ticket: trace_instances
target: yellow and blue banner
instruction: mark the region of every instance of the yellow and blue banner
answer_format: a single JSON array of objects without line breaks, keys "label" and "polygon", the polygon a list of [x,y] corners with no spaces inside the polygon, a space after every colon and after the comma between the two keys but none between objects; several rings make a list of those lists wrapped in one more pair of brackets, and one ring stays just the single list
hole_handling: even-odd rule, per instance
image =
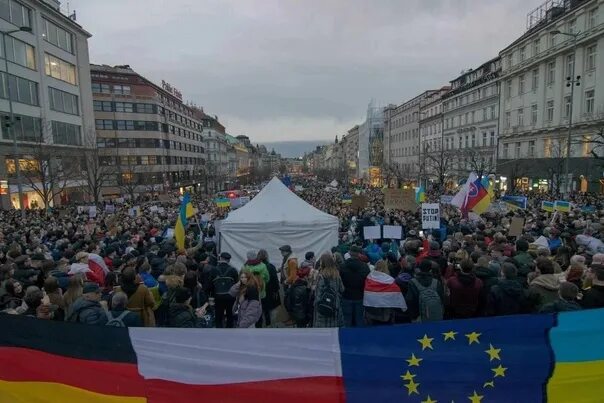
[{"label": "yellow and blue banner", "polygon": [[526,196],[506,196],[501,196],[500,200],[505,203],[506,207],[511,210],[524,209],[526,209],[528,200]]},{"label": "yellow and blue banner", "polygon": [[567,201],[560,200],[556,200],[554,203],[554,209],[555,211],[564,212],[570,212],[571,208],[571,203]]},{"label": "yellow and blue banner", "polygon": [[342,204],[352,204],[352,196],[350,195],[344,195],[341,200]]},{"label": "yellow and blue banner", "polygon": [[554,202],[546,201],[542,201],[541,209],[544,211],[549,212],[554,212]]},{"label": "yellow and blue banner", "polygon": [[420,185],[416,190],[415,194],[416,198],[416,203],[420,203],[425,202],[426,198],[425,190],[424,186]]},{"label": "yellow and blue banner", "polygon": [[196,212],[191,203],[189,193],[185,193],[182,199],[181,206],[180,205],[179,213],[174,230],[174,236],[176,241],[176,245],[177,249],[184,249],[185,245],[185,231],[188,224],[188,218],[196,214]]},{"label": "yellow and blue banner", "polygon": [[219,198],[217,198],[215,199],[215,203],[217,206],[218,207],[224,208],[229,207],[231,206],[231,202],[229,198],[223,197]]}]

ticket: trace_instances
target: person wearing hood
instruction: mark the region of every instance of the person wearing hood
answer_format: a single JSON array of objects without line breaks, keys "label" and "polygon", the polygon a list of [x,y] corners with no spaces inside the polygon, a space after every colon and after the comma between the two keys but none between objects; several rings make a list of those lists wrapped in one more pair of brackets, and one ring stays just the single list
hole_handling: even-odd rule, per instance
[{"label": "person wearing hood", "polygon": [[486,312],[487,316],[497,316],[519,314],[530,312],[526,291],[517,279],[517,268],[511,263],[504,263],[501,269],[500,279],[496,284],[492,286],[488,294],[487,299]]},{"label": "person wearing hood", "polygon": [[604,265],[598,264],[592,264],[586,276],[591,280],[591,287],[583,291],[583,296],[580,302],[581,305],[584,309],[589,308],[600,308],[604,307]]},{"label": "person wearing hood", "polygon": [[133,268],[127,268],[123,270],[120,281],[120,290],[128,296],[128,302],[127,309],[140,315],[142,321],[145,327],[155,327],[155,319],[153,309],[155,306],[155,301],[151,293],[147,287],[139,281],[140,279]]},{"label": "person wearing hood", "polygon": [[105,325],[107,322],[107,316],[104,309],[100,303],[101,297],[101,291],[98,284],[90,282],[84,284],[82,294],[73,304],[69,313],[66,318],[66,321],[92,325]]},{"label": "person wearing hood", "polygon": [[258,257],[258,253],[255,251],[247,251],[247,260],[242,268],[248,270],[257,278],[259,287],[259,294],[261,299],[266,298],[266,285],[269,283],[270,277],[268,270],[266,266]]},{"label": "person wearing hood", "polygon": [[447,292],[446,305],[448,309],[448,316],[453,319],[457,319],[470,318],[480,316],[484,303],[482,290],[484,286],[482,281],[475,276],[474,269],[474,265],[471,260],[467,259],[461,262],[460,271],[454,276],[447,280]]},{"label": "person wearing hood", "polygon": [[555,300],[542,306],[538,313],[554,313],[580,310],[582,309],[577,300],[579,289],[575,284],[568,282],[564,282],[559,285],[558,298]]},{"label": "person wearing hood", "polygon": [[536,311],[538,311],[546,304],[553,302],[557,299],[560,285],[559,278],[554,272],[554,267],[552,262],[547,258],[541,257],[537,259],[537,269],[539,274],[529,283],[529,298],[534,305]]}]

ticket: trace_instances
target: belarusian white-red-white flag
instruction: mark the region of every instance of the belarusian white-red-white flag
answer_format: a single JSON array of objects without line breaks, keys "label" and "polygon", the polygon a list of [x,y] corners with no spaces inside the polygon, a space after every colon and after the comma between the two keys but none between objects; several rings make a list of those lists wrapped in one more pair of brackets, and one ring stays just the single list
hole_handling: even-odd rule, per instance
[{"label": "belarusian white-red-white flag", "polygon": [[394,278],[387,274],[377,271],[372,271],[367,277],[365,283],[363,304],[364,306],[380,308],[399,308],[404,311],[407,310],[406,302],[400,289],[395,282]]}]

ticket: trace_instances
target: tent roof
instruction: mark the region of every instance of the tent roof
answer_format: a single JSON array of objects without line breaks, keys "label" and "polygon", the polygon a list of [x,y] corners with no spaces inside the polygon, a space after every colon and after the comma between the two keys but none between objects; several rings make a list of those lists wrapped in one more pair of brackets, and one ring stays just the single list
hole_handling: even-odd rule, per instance
[{"label": "tent roof", "polygon": [[273,223],[277,222],[304,223],[313,223],[338,222],[338,218],[323,212],[310,205],[287,188],[278,178],[274,177],[253,199],[244,206],[234,211],[230,212],[227,218],[223,222],[223,224],[236,223]]}]

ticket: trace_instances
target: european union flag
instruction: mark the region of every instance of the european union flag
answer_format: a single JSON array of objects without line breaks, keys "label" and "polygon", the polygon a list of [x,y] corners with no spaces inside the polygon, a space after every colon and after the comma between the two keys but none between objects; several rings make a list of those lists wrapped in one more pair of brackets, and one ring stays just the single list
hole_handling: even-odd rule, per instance
[{"label": "european union flag", "polygon": [[437,322],[414,325],[389,326],[360,329],[340,329],[340,340],[342,368],[347,402],[396,402],[407,401],[420,403],[469,402],[473,403],[500,402],[541,402],[545,400],[544,389],[553,366],[553,359],[547,339],[547,332],[555,323],[554,315],[524,315],[520,316]]}]

